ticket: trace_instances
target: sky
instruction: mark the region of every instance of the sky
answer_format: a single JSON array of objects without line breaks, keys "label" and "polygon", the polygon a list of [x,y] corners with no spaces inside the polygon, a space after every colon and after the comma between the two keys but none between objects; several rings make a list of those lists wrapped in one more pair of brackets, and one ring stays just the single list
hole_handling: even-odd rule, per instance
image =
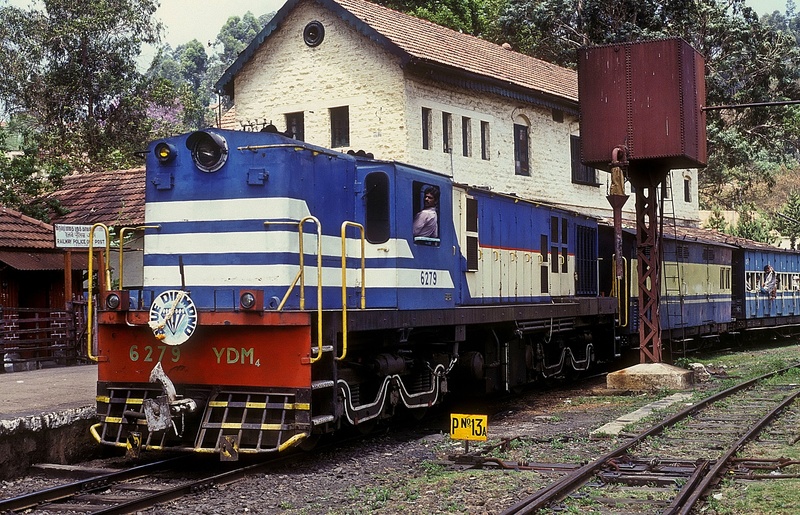
[{"label": "sky", "polygon": [[278,10],[283,4],[285,0],[161,0],[161,5],[156,13],[156,18],[163,22],[166,30],[164,41],[174,47],[180,44],[186,43],[194,39],[204,43],[215,39],[221,28],[230,16],[242,16],[249,11],[257,17],[261,15]]},{"label": "sky", "polygon": [[[163,23],[165,30],[163,41],[174,48],[195,39],[205,44],[214,40],[227,19],[232,16],[242,16],[249,11],[257,17],[263,14],[276,11],[283,5],[285,0],[161,0],[155,17]],[[0,0],[0,5],[11,5],[27,9],[32,4],[36,5],[36,0]],[[140,66],[146,68],[155,54],[155,50],[150,48],[143,48]]]},{"label": "sky", "polygon": [[[778,12],[784,13],[786,9],[786,0],[746,0],[746,4],[754,10],[757,14],[761,15],[771,13],[777,10]],[[795,0],[796,5],[800,6],[800,1]]]}]

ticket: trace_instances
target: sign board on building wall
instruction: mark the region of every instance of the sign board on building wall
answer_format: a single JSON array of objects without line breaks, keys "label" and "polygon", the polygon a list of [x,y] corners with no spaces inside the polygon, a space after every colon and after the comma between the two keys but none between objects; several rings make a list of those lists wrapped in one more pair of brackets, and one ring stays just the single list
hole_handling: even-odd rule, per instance
[{"label": "sign board on building wall", "polygon": [[[54,224],[55,242],[56,248],[89,248],[89,235],[92,225],[67,224]],[[106,233],[100,226],[93,232],[93,248],[104,248],[106,244]]]}]

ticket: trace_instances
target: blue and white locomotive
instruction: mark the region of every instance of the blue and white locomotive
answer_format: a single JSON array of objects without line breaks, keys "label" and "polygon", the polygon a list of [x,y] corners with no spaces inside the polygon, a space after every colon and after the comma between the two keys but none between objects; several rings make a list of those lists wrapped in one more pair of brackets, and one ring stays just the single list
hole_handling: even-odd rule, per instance
[{"label": "blue and white locomotive", "polygon": [[142,291],[103,291],[98,321],[98,424],[92,431],[100,443],[153,450],[170,449],[223,454],[272,452],[305,443],[346,424],[359,425],[390,417],[400,405],[418,411],[440,402],[447,389],[489,392],[512,390],[544,376],[585,368],[618,355],[614,337],[617,300],[599,295],[598,223],[590,217],[507,195],[453,183],[449,177],[412,166],[327,150],[273,133],[206,130],[153,142],[147,154],[146,216]]}]

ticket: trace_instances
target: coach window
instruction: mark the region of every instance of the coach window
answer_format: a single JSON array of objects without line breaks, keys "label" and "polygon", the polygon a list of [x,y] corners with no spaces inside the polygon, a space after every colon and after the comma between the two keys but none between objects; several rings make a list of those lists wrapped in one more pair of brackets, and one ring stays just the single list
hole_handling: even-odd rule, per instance
[{"label": "coach window", "polygon": [[438,246],[440,241],[439,228],[439,211],[440,191],[439,187],[422,182],[413,182],[413,212],[412,231],[415,243],[422,245]]},{"label": "coach window", "polygon": [[479,268],[479,250],[478,227],[478,204],[477,199],[471,197],[467,197],[466,202],[466,233],[467,255],[467,271],[477,271]]},{"label": "coach window", "polygon": [[380,172],[374,172],[367,175],[364,182],[365,187],[363,196],[365,203],[366,210],[365,231],[365,236],[368,242],[376,244],[385,242],[389,239],[390,233],[389,198],[389,180],[387,174]]}]

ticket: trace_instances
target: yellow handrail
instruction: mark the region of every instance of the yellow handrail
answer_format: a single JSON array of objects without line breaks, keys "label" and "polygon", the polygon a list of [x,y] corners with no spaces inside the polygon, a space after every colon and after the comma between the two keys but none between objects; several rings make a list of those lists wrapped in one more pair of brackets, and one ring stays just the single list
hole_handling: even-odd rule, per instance
[{"label": "yellow handrail", "polygon": [[346,276],[347,268],[346,261],[347,257],[346,244],[346,228],[349,226],[357,227],[360,231],[361,267],[361,301],[360,303],[361,309],[365,309],[365,230],[363,225],[354,222],[344,221],[341,227],[342,255],[341,259],[342,269],[342,355],[334,359],[339,360],[343,360],[347,353],[348,336],[347,325]]},{"label": "yellow handrail", "polygon": [[[612,284],[612,290],[611,295],[617,298],[618,306],[618,310],[620,314],[620,322],[617,327],[627,327],[629,320],[629,289],[621,287],[628,284],[628,273],[627,258],[623,257],[623,262],[624,276],[622,279],[614,277]],[[612,258],[612,270],[616,270],[616,254]],[[619,284],[622,280],[622,285]]]},{"label": "yellow handrail", "polygon": [[135,231],[147,229],[160,229],[161,225],[141,225],[143,226],[125,227],[120,230],[119,237],[119,265],[118,269],[119,281],[119,290],[123,290],[123,283],[124,279],[123,268],[123,251],[125,239],[124,238],[126,231]]},{"label": "yellow handrail", "polygon": [[312,355],[309,363],[313,363],[320,359],[322,355],[322,342],[323,338],[322,321],[322,238],[321,224],[315,216],[307,216],[296,222],[292,221],[265,221],[264,226],[284,224],[285,225],[297,225],[299,237],[299,271],[291,283],[284,296],[277,308],[278,312],[282,310],[291,292],[300,279],[300,309],[305,310],[305,300],[304,291],[305,287],[304,272],[304,257],[303,224],[307,222],[313,222],[316,226],[317,232],[317,336],[318,352],[316,358]]},{"label": "yellow handrail", "polygon": [[92,350],[93,336],[93,327],[94,323],[93,318],[93,253],[94,249],[93,242],[93,235],[96,228],[100,227],[104,230],[106,239],[106,268],[105,272],[106,279],[105,283],[106,288],[110,282],[110,270],[108,264],[108,258],[110,251],[110,239],[108,227],[105,224],[97,223],[91,226],[89,233],[88,279],[87,327],[87,354],[90,359],[95,362],[99,361],[99,358],[93,354]]}]

